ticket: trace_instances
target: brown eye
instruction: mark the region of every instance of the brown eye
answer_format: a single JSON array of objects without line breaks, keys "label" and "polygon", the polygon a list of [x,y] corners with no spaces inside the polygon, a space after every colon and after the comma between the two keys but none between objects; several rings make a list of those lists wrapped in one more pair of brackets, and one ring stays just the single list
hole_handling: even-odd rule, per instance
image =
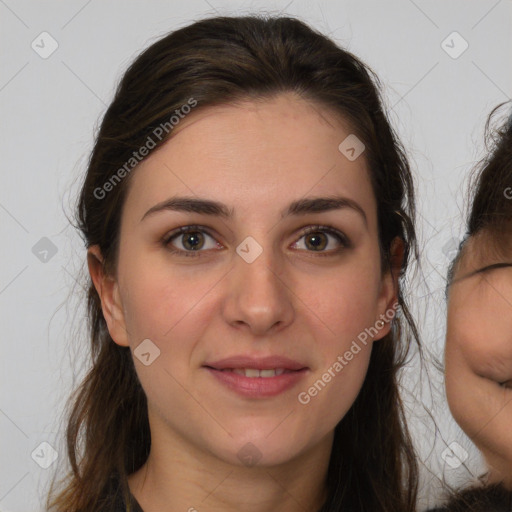
[{"label": "brown eye", "polygon": [[[312,226],[303,232],[299,240],[304,239],[304,243],[305,249],[309,252],[315,252],[325,256],[334,254],[346,248],[350,247],[350,242],[344,234],[333,228],[326,226]],[[332,244],[331,239],[334,239],[337,244],[335,243],[334,247],[329,250],[325,250],[328,246]],[[298,248],[302,249],[302,247],[297,247],[300,245],[298,241],[294,243],[294,248]]]},{"label": "brown eye", "polygon": [[323,250],[328,244],[328,237],[325,233],[320,232],[308,234],[305,238],[306,242],[306,246],[315,250],[318,249]]},{"label": "brown eye", "polygon": [[[167,235],[162,241],[163,246],[173,254],[181,256],[190,256],[195,257],[200,256],[207,249],[214,249],[222,247],[205,229],[200,226],[184,226]],[[208,242],[210,245],[208,248]]]},{"label": "brown eye", "polygon": [[204,244],[204,235],[200,232],[196,231],[192,231],[182,235],[182,245],[188,250],[196,250],[201,248]]}]

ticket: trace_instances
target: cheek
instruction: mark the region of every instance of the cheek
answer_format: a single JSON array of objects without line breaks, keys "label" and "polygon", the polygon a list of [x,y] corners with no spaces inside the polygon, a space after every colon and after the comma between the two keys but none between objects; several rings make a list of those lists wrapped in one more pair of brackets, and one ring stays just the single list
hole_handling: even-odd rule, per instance
[{"label": "cheek", "polygon": [[297,398],[299,412],[303,412],[305,422],[313,432],[332,429],[346,414],[356,399],[362,386],[367,372],[371,351],[371,346],[356,342],[341,350],[335,351],[328,359],[327,365],[314,374],[309,381],[305,383],[304,387],[298,391]]},{"label": "cheek", "polygon": [[512,432],[510,428],[512,421],[512,392],[501,387],[496,383],[507,380],[507,375],[512,375],[512,347],[510,314],[500,308],[497,301],[478,300],[470,294],[460,295],[460,300],[450,301],[449,307],[446,349],[446,388],[448,400],[453,416],[462,428],[488,459],[499,454],[498,458],[512,460]]},{"label": "cheek", "polygon": [[451,372],[458,372],[461,367],[467,366],[468,370],[476,375],[496,381],[505,381],[512,376],[512,316],[510,306],[505,309],[500,308],[497,301],[468,300],[457,309],[449,308],[446,348],[447,376]]},{"label": "cheek", "polygon": [[377,268],[372,269],[372,262],[368,262],[368,265],[363,268],[354,267],[341,269],[339,273],[335,274],[325,287],[325,293],[317,295],[317,307],[323,307],[327,309],[326,317],[331,319],[337,331],[349,337],[355,337],[366,329],[374,326],[377,319],[379,287],[380,282]]},{"label": "cheek", "polygon": [[462,300],[462,294],[458,293],[457,300],[451,298],[449,303],[445,354],[445,380],[447,397],[452,413],[459,424],[467,424],[468,420],[467,416],[471,414],[464,404],[474,399],[472,385],[476,378],[476,365],[481,363],[481,358],[485,353],[481,335],[482,323],[478,321],[478,309],[474,303]]},{"label": "cheek", "polygon": [[[329,284],[322,290],[317,287],[315,294],[310,294],[306,303],[308,307],[304,314],[309,321],[309,331],[315,333],[315,345],[322,358],[322,364],[302,391],[303,395],[298,397],[299,403],[305,404],[325,419],[334,421],[344,415],[353,403],[365,378],[371,353],[371,338],[383,327],[377,323],[377,310],[378,280],[368,264],[365,272],[341,271],[333,276]],[[304,284],[312,289],[312,281]],[[315,331],[315,323],[319,329]],[[318,322],[319,317],[323,322]]]},{"label": "cheek", "polygon": [[197,313],[202,311],[219,279],[217,273],[195,270],[191,267],[182,267],[172,266],[165,262],[161,264],[153,259],[147,264],[127,265],[124,270],[125,280],[121,291],[126,314],[126,321],[131,342],[135,343],[140,339],[148,338],[163,341],[190,323],[193,317],[196,328],[201,317]]},{"label": "cheek", "polygon": [[304,280],[304,289],[298,288],[297,296],[302,296],[307,288],[314,290],[303,303],[308,307],[300,306],[298,323],[314,337],[314,349],[320,364],[301,388],[297,390],[296,399],[305,430],[319,435],[334,427],[346,414],[356,399],[366,376],[371,352],[371,328],[375,326],[376,286],[367,275],[366,282],[356,275],[341,272],[334,276],[329,285],[322,289],[312,287],[313,279]]}]

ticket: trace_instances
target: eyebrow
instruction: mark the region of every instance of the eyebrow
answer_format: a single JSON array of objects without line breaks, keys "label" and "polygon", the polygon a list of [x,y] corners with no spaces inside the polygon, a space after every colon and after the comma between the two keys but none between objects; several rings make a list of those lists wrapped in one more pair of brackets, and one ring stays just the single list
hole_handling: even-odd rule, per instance
[{"label": "eyebrow", "polygon": [[[211,200],[201,199],[194,197],[173,197],[157,204],[149,209],[143,216],[141,221],[150,216],[158,212],[167,211],[176,211],[187,212],[220,217],[228,220],[234,216],[234,209],[229,207],[223,203]],[[281,218],[345,209],[347,208],[357,212],[362,218],[367,226],[367,217],[363,208],[355,200],[341,196],[331,196],[327,197],[322,197],[304,198],[294,201],[284,210],[280,212]]]},{"label": "eyebrow", "polygon": [[472,271],[467,274],[460,277],[456,279],[452,280],[450,284],[464,280],[476,275],[485,273],[485,272],[500,268],[512,267],[512,263],[504,262],[499,262],[501,263],[490,264]]}]

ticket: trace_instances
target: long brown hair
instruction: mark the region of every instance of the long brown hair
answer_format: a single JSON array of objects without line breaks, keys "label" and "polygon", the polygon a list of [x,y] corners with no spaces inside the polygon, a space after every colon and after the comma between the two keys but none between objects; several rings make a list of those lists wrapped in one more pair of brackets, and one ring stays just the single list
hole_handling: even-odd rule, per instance
[{"label": "long brown hair", "polygon": [[[113,100],[105,114],[91,155],[77,208],[78,225],[87,247],[99,244],[107,273],[115,272],[121,214],[131,174],[118,171],[163,123],[169,123],[169,117],[192,99],[197,102],[195,109],[249,99],[267,99],[284,92],[295,92],[304,99],[324,105],[347,120],[352,131],[366,146],[365,155],[377,203],[382,272],[391,271],[390,248],[395,236],[403,240],[405,249],[401,279],[412,255],[417,256],[414,222],[414,191],[410,169],[403,149],[387,119],[380,97],[378,78],[360,60],[302,22],[294,18],[247,16],[203,19],[171,33],[150,46],[133,62],[122,78]],[[127,503],[129,495],[127,476],[141,467],[148,457],[151,442],[145,394],[138,380],[129,348],[117,346],[110,337],[95,289],[90,282],[88,302],[92,364],[86,378],[70,399],[66,440],[71,469],[59,493],[51,492],[47,505],[52,511],[86,512],[108,507],[108,497],[117,478]],[[328,497],[321,511],[359,510],[397,512],[412,512],[416,507],[418,471],[415,454],[406,425],[398,385],[398,373],[407,357],[412,339],[418,340],[417,332],[399,287],[399,315],[394,318],[391,332],[374,346],[366,379],[354,404],[337,426],[328,471]],[[163,144],[172,134],[170,130],[155,146]],[[106,194],[104,184],[111,180]]]}]

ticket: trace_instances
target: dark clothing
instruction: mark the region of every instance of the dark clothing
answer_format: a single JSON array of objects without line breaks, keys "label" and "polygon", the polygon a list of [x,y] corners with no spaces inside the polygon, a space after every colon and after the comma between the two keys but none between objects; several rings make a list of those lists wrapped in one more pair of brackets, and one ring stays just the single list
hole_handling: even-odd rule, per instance
[{"label": "dark clothing", "polygon": [[[113,509],[112,508],[112,512],[127,512],[128,508],[127,508],[122,496],[117,501]],[[138,503],[136,499],[130,493],[130,512],[144,512],[141,507]]]},{"label": "dark clothing", "polygon": [[508,491],[502,485],[492,485],[470,488],[462,491],[457,495],[452,497],[445,506],[427,511],[430,512],[512,512],[512,491]]},{"label": "dark clothing", "polygon": [[135,498],[130,493],[130,508],[128,509],[125,503],[123,499],[121,494],[119,494],[114,506],[111,510],[114,512],[127,512],[127,510],[130,510],[130,512],[144,512],[143,510]]},{"label": "dark clothing", "polygon": [[144,512],[142,508],[133,495],[130,492],[129,508],[123,497],[122,488],[118,476],[113,476],[111,479],[107,488],[105,498],[102,503],[98,512]]}]

